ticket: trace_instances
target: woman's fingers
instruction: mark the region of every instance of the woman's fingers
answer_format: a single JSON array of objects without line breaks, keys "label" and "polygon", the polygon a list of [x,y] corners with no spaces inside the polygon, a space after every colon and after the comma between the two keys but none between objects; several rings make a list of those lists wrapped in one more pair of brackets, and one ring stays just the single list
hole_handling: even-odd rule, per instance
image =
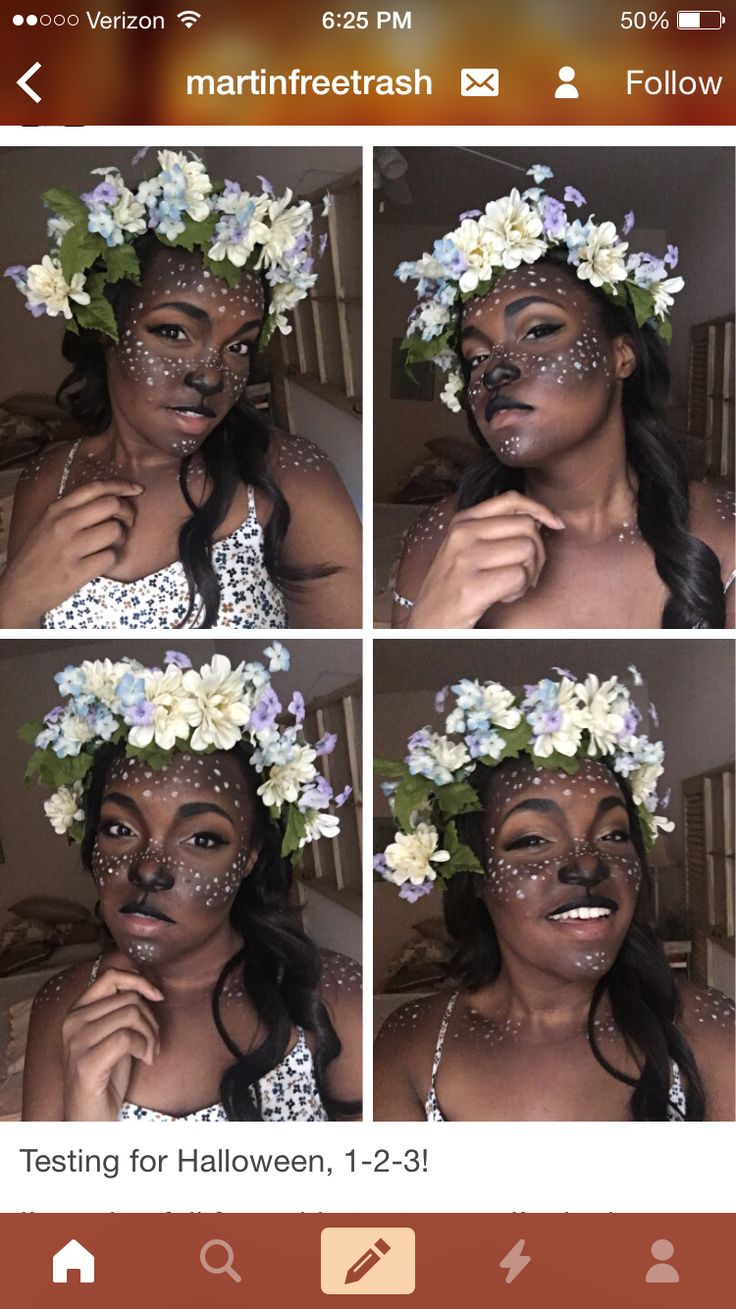
[{"label": "woman's fingers", "polygon": [[79,1027],[69,1038],[67,1046],[69,1058],[77,1067],[91,1049],[119,1031],[137,1032],[145,1039],[147,1062],[151,1062],[159,1047],[158,1031],[150,1017],[139,1004],[127,1004]]},{"label": "woman's fingers", "polygon": [[160,1001],[164,999],[163,993],[152,983],[140,974],[126,969],[111,968],[106,970],[94,981],[77,1002],[74,1008],[77,1009],[108,996],[112,996],[122,991],[136,991],[147,999],[154,1001]]},{"label": "woman's fingers", "polygon": [[52,507],[62,512],[82,507],[98,499],[110,496],[117,498],[141,495],[144,489],[141,484],[125,480],[110,479],[105,481],[94,481],[78,487],[54,502]]},{"label": "woman's fingers", "polygon": [[79,533],[76,543],[76,548],[79,560],[84,560],[101,552],[112,551],[116,555],[120,551],[127,541],[129,529],[116,518],[111,517],[102,522],[86,528]]},{"label": "woman's fingers", "polygon": [[136,991],[118,991],[113,995],[104,997],[83,1005],[77,1005],[68,1011],[65,1021],[70,1030],[77,1030],[81,1025],[95,1021],[99,1018],[118,1011],[133,1003],[137,1003],[153,1024],[154,1028],[158,1033],[158,1022],[154,1014],[148,1007],[148,1001],[142,997]]},{"label": "woman's fingers", "polygon": [[[130,501],[117,494],[107,493],[73,508],[67,508],[60,514],[67,529],[81,531],[109,520],[119,521],[128,530],[133,526],[136,516],[135,507]],[[64,505],[63,501],[59,504]]]},{"label": "woman's fingers", "polygon": [[564,528],[565,524],[559,516],[542,504],[517,492],[508,492],[455,514],[453,525],[459,522],[486,519],[511,514],[527,515],[551,529],[558,531]]},{"label": "woman's fingers", "polygon": [[122,1059],[133,1057],[151,1066],[155,1057],[155,1053],[148,1038],[142,1033],[134,1029],[119,1028],[80,1055],[77,1061],[77,1072],[88,1088],[86,1095],[109,1090],[110,1076]]}]

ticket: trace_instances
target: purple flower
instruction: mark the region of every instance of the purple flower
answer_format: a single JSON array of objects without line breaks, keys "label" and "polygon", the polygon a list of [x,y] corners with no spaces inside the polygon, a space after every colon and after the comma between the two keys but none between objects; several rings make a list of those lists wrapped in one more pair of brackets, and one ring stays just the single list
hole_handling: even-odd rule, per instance
[{"label": "purple flower", "polygon": [[622,235],[627,236],[633,228],[635,224],[635,215],[633,209],[625,214],[624,221],[622,228]]},{"label": "purple flower", "polygon": [[444,711],[445,703],[448,692],[450,688],[446,685],[436,694],[434,703],[436,712],[441,713]]},{"label": "purple flower", "polygon": [[225,182],[223,192],[224,195],[241,195],[242,193],[240,185],[232,180],[226,179]]},{"label": "purple flower", "polygon": [[467,219],[474,219],[479,217],[482,215],[482,211],[478,209],[470,209],[472,210],[465,211],[459,215],[459,222],[461,223]]},{"label": "purple flower", "polygon": [[148,145],[140,148],[134,155],[131,162],[133,167],[137,166],[141,162],[148,152],[150,148]]},{"label": "purple flower", "polygon": [[623,723],[625,736],[632,735],[641,719],[641,714],[636,706],[631,705],[624,716]]},{"label": "purple flower", "polygon": [[274,195],[274,188],[268,179],[262,175],[256,175],[265,193],[273,198]]},{"label": "purple flower", "polygon": [[323,233],[319,239],[319,256],[322,257],[325,253],[328,246],[329,238],[327,233]]},{"label": "purple flower", "polygon": [[676,268],[679,261],[679,251],[678,247],[668,243],[667,251],[663,262],[673,270]]},{"label": "purple flower", "polygon": [[373,866],[374,870],[382,875],[386,874],[388,867],[386,857],[384,853],[380,853],[375,855],[373,859]]},{"label": "purple flower", "polygon": [[337,743],[337,735],[327,732],[323,736],[315,745],[316,756],[321,757],[333,752]]},{"label": "purple flower", "polygon": [[350,785],[346,785],[342,792],[335,796],[335,804],[339,809],[343,806],[352,793],[352,788]]},{"label": "purple flower", "polygon": [[63,706],[56,706],[45,715],[43,719],[44,723],[51,724],[57,722],[63,713]]},{"label": "purple flower", "polygon": [[305,716],[305,704],[303,696],[301,692],[297,690],[294,691],[292,699],[288,706],[289,712],[293,714],[297,724],[303,723]]},{"label": "purple flower", "polygon": [[3,276],[11,278],[17,288],[25,280],[27,273],[27,267],[20,265],[13,265],[5,269]]},{"label": "purple flower", "polygon": [[81,198],[88,208],[101,204],[115,204],[119,197],[118,188],[107,182],[101,182],[96,186],[92,192],[82,194]]},{"label": "purple flower", "polygon": [[670,804],[672,792],[669,787],[662,797],[660,803],[663,808],[667,808]]},{"label": "purple flower", "polygon": [[547,236],[558,237],[562,235],[566,222],[566,212],[563,204],[555,198],[548,196],[542,202],[542,214],[544,231]]},{"label": "purple flower", "polygon": [[431,744],[432,738],[431,734],[425,729],[419,729],[408,739],[407,746],[410,752],[426,749]]},{"label": "purple flower", "polygon": [[140,703],[133,705],[126,709],[125,716],[125,721],[128,726],[148,726],[153,722],[155,707],[153,703],[145,700]]},{"label": "purple flower", "polygon": [[565,203],[571,203],[579,208],[586,203],[585,197],[575,188],[571,186],[566,186],[564,192],[563,198]]},{"label": "purple flower", "polygon": [[[557,673],[559,676],[564,677],[572,681],[576,681],[574,674],[567,669],[557,666],[553,666],[553,671]],[[527,694],[529,694],[530,690],[535,689],[533,688],[527,689]]]},{"label": "purple flower", "polygon": [[554,732],[558,731],[562,724],[562,712],[558,709],[553,709],[544,713],[542,717],[542,730],[539,734]]},{"label": "purple flower", "polygon": [[248,725],[252,730],[259,731],[271,726],[283,707],[273,689],[269,684],[264,690],[259,700],[253,710]]},{"label": "purple flower", "polygon": [[165,665],[169,665],[173,664],[182,670],[186,670],[192,668],[192,663],[188,656],[183,653],[170,650],[165,652],[164,657],[164,661]]},{"label": "purple flower", "polygon": [[32,305],[26,302],[26,307],[33,317],[38,317],[43,316],[47,311],[45,304]]},{"label": "purple flower", "polygon": [[659,720],[656,708],[654,704],[650,702],[649,709],[649,715],[651,719],[655,726],[659,727]]},{"label": "purple flower", "polygon": [[402,886],[399,892],[399,897],[407,901],[412,904],[432,891],[433,885],[431,881],[426,881],[418,885],[406,881]]}]

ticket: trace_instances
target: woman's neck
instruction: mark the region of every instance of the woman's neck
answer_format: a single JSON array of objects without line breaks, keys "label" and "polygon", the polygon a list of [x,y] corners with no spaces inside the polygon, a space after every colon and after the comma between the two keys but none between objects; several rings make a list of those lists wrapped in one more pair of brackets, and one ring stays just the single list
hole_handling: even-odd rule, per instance
[{"label": "woman's neck", "polygon": [[623,524],[636,526],[636,481],[627,463],[623,423],[612,432],[609,425],[571,451],[540,467],[528,470],[525,475],[525,489],[530,498],[538,500],[561,517],[567,529],[563,536],[566,543],[578,538],[589,544],[605,539]]},{"label": "woman's neck", "polygon": [[140,971],[162,991],[168,1008],[186,1007],[201,997],[209,999],[226,963],[243,948],[243,940],[228,921],[215,935],[186,955],[170,961],[146,963],[140,966]]},{"label": "woman's neck", "polygon": [[171,473],[178,475],[181,464],[181,455],[173,451],[169,452],[158,448],[136,430],[120,415],[114,415],[105,435],[107,446],[106,456],[117,471],[145,484],[147,480],[152,480]]},{"label": "woman's neck", "polygon": [[[595,981],[582,979],[568,980],[542,971],[517,959],[508,959],[504,956],[502,969],[489,994],[489,1002],[494,1012],[488,1016],[509,1021],[531,1041],[547,1043],[579,1035],[586,1031]],[[600,1016],[605,1016],[606,1006],[601,1005]]]}]

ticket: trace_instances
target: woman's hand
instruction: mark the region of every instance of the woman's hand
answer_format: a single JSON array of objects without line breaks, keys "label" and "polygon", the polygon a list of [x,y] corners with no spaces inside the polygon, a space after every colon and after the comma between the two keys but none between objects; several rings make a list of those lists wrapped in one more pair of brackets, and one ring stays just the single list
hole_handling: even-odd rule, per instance
[{"label": "woman's hand", "polygon": [[443,540],[423,580],[407,625],[412,628],[473,628],[489,607],[499,603],[510,603],[521,598],[529,588],[537,585],[546,557],[541,535],[541,526],[557,531],[564,527],[562,520],[545,506],[516,492],[509,492],[455,514]]},{"label": "woman's hand", "polygon": [[111,967],[92,984],[69,1011],[62,1025],[64,1104],[64,1121],[115,1121],[130,1083],[134,1058],[151,1065],[159,1050],[159,1025],[149,1005],[164,999],[161,992],[140,974]]},{"label": "woman's hand", "polygon": [[0,584],[0,627],[36,627],[45,612],[59,604],[92,579],[113,567],[126,543],[137,513],[131,500],[145,489],[139,484],[118,479],[87,484],[52,502],[44,511],[7,567]]}]

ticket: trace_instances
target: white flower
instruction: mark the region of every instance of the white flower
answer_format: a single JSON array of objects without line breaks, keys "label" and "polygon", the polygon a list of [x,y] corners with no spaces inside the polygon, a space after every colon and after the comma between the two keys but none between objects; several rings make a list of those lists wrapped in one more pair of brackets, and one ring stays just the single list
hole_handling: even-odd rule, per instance
[{"label": "white flower", "polygon": [[47,223],[47,235],[55,244],[59,244],[66,233],[70,230],[73,225],[69,219],[59,215],[50,217]]},{"label": "white flower", "polygon": [[457,697],[457,703],[460,708],[483,717],[490,724],[511,729],[515,728],[521,720],[521,711],[514,705],[514,694],[495,681],[481,684],[478,680],[464,679],[452,688]]},{"label": "white flower", "polygon": [[582,728],[590,733],[591,739],[588,749],[588,755],[612,753],[618,743],[618,738],[624,727],[624,717],[618,710],[620,706],[620,684],[615,676],[601,684],[596,676],[591,674],[586,679],[584,683],[577,683],[575,690],[583,706],[579,721]]},{"label": "white flower", "polygon": [[437,850],[438,836],[437,829],[427,823],[420,823],[410,834],[396,832],[396,840],[385,849],[386,862],[389,870],[387,878],[399,886],[408,881],[416,885],[428,880],[433,881],[437,875],[436,869],[431,865],[450,860],[449,851]]},{"label": "white flower", "polygon": [[312,219],[312,210],[309,202],[303,201],[290,208],[293,193],[288,189],[280,200],[270,200],[264,220],[269,224],[268,236],[263,245],[255,268],[268,267],[282,262],[285,252],[292,249],[300,235],[308,230]]},{"label": "white flower", "polygon": [[163,671],[159,669],[146,670],[143,674],[145,698],[153,707],[152,722],[131,728],[128,738],[132,745],[139,747],[148,746],[152,741],[163,750],[172,750],[178,739],[188,739],[191,723],[184,709],[188,697],[182,683],[182,673],[176,664],[171,663]]},{"label": "white flower", "polygon": [[411,321],[407,333],[421,332],[422,339],[426,341],[441,334],[442,330],[450,321],[451,316],[448,308],[437,301],[427,301]]},{"label": "white flower", "polygon": [[[499,266],[501,260],[496,251],[494,241],[487,236],[475,219],[465,219],[457,229],[448,235],[448,240],[452,242],[460,254],[464,256],[468,268],[460,275],[459,286],[462,293],[474,291],[480,282],[485,282],[491,280],[495,268]],[[440,271],[438,275],[442,276],[446,273],[442,265],[438,264]]]},{"label": "white flower", "polygon": [[645,805],[648,798],[652,795],[656,788],[657,781],[664,771],[663,765],[659,762],[643,764],[630,773],[628,779],[634,804],[638,806]]},{"label": "white flower", "polygon": [[577,702],[574,683],[564,676],[559,685],[544,680],[539,689],[555,687],[554,699],[545,698],[542,702],[537,701],[531,711],[527,713],[527,719],[533,729],[534,737],[531,747],[531,754],[544,759],[557,752],[567,757],[575,757],[582,737],[581,710]]},{"label": "white flower", "polygon": [[184,673],[182,680],[183,687],[188,696],[182,703],[182,711],[195,729],[192,735],[190,745],[197,752],[212,746],[224,750],[232,749],[241,738],[243,726],[248,722],[255,699],[254,690],[246,690],[243,664],[232,670],[229,658],[221,654],[214,654],[211,664],[204,664],[200,671],[189,669]]},{"label": "white flower", "polygon": [[78,755],[82,745],[87,743],[93,739],[95,734],[92,725],[86,715],[76,713],[71,705],[60,721],[59,740],[65,744],[65,753],[74,756]]},{"label": "white flower", "polygon": [[77,780],[69,787],[63,784],[44,804],[44,810],[56,834],[63,835],[70,829],[75,822],[82,822],[84,818],[84,812],[80,805],[80,801],[83,791],[82,781]]},{"label": "white flower", "polygon": [[440,393],[440,400],[453,412],[460,412],[462,407],[458,398],[464,388],[465,383],[461,374],[457,372],[451,372],[447,378],[443,389]]},{"label": "white flower", "polygon": [[527,171],[527,175],[532,176],[537,187],[546,179],[550,179],[555,175],[549,166],[540,164],[533,164]]},{"label": "white flower", "polygon": [[82,679],[82,693],[91,695],[114,711],[118,711],[120,706],[117,694],[117,687],[124,676],[136,670],[130,663],[116,662],[106,659],[93,661],[84,660],[78,669]]},{"label": "white flower", "polygon": [[163,195],[165,199],[185,210],[194,221],[202,221],[208,217],[210,210],[209,204],[206,198],[212,191],[212,185],[202,162],[195,158],[188,158],[185,154],[168,150],[163,150],[157,153],[161,171],[158,179],[162,186]]},{"label": "white flower", "polygon": [[117,225],[124,231],[134,235],[142,234],[146,229],[147,225],[146,208],[127,187],[123,187],[121,192],[120,197],[112,209],[112,215]]},{"label": "white flower", "polygon": [[338,816],[320,812],[314,812],[305,814],[306,822],[306,833],[299,841],[299,849],[308,843],[317,840],[321,837],[334,838],[338,835],[340,828],[340,820]]},{"label": "white flower", "polygon": [[271,672],[280,671],[288,671],[290,664],[290,657],[288,649],[281,644],[277,639],[270,646],[265,648],[264,653],[269,658],[269,669]]},{"label": "white flower", "polygon": [[271,769],[269,775],[257,792],[267,807],[275,806],[280,807],[284,802],[293,803],[297,801],[300,789],[311,781],[317,773],[314,764],[317,752],[310,747],[294,747],[291,760],[283,765],[276,764]]},{"label": "white flower", "polygon": [[139,201],[143,203],[147,208],[153,205],[161,194],[162,189],[162,185],[158,177],[145,180],[138,185],[136,194]]},{"label": "white flower", "polygon": [[658,317],[663,318],[668,310],[674,303],[673,296],[683,289],[685,283],[683,278],[678,276],[655,283],[651,287],[654,303],[654,312]]},{"label": "white flower", "polygon": [[430,741],[425,745],[411,752],[408,757],[409,771],[414,775],[419,774],[433,781],[438,785],[445,785],[453,781],[458,770],[472,762],[466,746],[463,742],[455,743],[445,736],[433,734]]},{"label": "white flower", "polygon": [[480,218],[479,225],[485,240],[492,240],[497,254],[497,262],[507,269],[517,268],[522,262],[533,263],[545,253],[548,244],[541,238],[543,230],[542,218],[521,197],[518,190],[514,188],[509,195],[486,205],[485,215]]},{"label": "white flower", "polygon": [[68,320],[73,316],[70,299],[81,305],[90,304],[90,295],[83,289],[86,281],[84,273],[75,273],[69,283],[65,280],[58,260],[46,254],[40,264],[31,265],[27,270],[27,298],[29,305],[33,307],[44,306],[48,316],[55,317],[61,314]]},{"label": "white flower", "polygon": [[579,260],[577,275],[584,280],[589,280],[592,286],[597,287],[625,280],[627,272],[624,256],[628,246],[627,242],[620,243],[615,226],[611,221],[606,221],[599,225],[588,222],[586,243],[578,248]]}]

